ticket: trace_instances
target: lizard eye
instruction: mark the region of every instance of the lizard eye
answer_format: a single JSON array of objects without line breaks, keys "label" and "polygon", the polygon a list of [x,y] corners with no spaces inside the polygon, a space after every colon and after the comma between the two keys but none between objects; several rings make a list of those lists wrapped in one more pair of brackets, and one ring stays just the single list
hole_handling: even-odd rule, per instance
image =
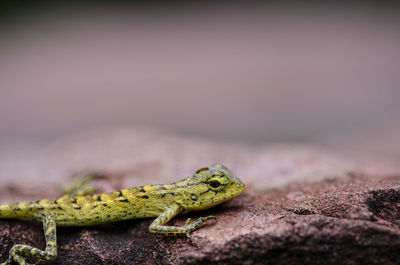
[{"label": "lizard eye", "polygon": [[213,181],[209,182],[209,185],[213,188],[217,188],[222,184],[220,182],[216,180],[211,180]]}]

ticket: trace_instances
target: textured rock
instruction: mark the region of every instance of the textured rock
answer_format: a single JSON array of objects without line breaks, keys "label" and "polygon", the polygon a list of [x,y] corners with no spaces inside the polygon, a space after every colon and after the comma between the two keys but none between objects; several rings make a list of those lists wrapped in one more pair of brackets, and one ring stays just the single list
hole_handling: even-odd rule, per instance
[{"label": "textured rock", "polygon": [[[4,202],[35,199],[59,196],[59,184],[69,182],[73,176],[88,170],[95,170],[103,173],[104,178],[95,182],[99,192],[145,184],[164,183],[186,177],[198,168],[216,162],[221,162],[233,170],[249,187],[247,191],[236,199],[206,211],[185,213],[172,220],[172,224],[183,224],[187,217],[195,218],[212,214],[217,217],[217,222],[211,222],[193,233],[191,238],[156,235],[147,232],[151,220],[135,220],[85,228],[58,228],[59,258],[46,264],[300,264],[400,264],[400,175],[396,169],[376,162],[356,161],[314,147],[293,145],[255,146],[232,143],[222,143],[171,135],[152,130],[125,129],[121,130],[93,132],[38,145],[22,144],[17,149],[15,144],[4,145],[0,152],[0,200]],[[40,223],[27,220],[0,220],[0,261],[4,261],[12,244],[21,243],[44,248],[44,240]]]}]

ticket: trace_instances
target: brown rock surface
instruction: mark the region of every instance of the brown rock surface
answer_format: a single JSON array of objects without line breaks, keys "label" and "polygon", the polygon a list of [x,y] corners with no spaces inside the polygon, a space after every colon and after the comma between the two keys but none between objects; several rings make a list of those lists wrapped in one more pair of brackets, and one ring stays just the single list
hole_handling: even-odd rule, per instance
[{"label": "brown rock surface", "polygon": [[[68,182],[75,175],[86,170],[95,170],[103,173],[104,178],[95,183],[100,192],[144,184],[165,183],[185,177],[198,168],[216,162],[225,164],[248,185],[248,190],[241,196],[225,204],[206,211],[185,213],[174,219],[172,224],[182,224],[189,216],[193,218],[213,214],[218,220],[192,233],[192,237],[168,237],[147,233],[148,227],[152,220],[136,220],[86,228],[58,228],[59,258],[46,264],[313,264],[400,264],[400,170],[381,163],[347,159],[315,147],[292,145],[258,146],[230,143],[222,143],[171,135],[151,130],[126,129],[88,133],[43,144],[3,144],[0,153],[0,201],[7,202],[59,196],[59,184]],[[0,261],[4,261],[12,244],[21,243],[44,248],[44,240],[40,223],[27,220],[0,220]]]}]

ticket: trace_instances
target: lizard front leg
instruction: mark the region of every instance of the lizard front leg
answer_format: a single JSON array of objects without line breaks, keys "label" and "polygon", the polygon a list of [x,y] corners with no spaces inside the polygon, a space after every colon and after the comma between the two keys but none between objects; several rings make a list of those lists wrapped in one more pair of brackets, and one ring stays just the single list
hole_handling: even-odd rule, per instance
[{"label": "lizard front leg", "polygon": [[193,231],[199,227],[204,223],[211,219],[215,219],[215,216],[201,217],[192,223],[190,217],[187,221],[183,227],[175,226],[165,226],[164,224],[166,223],[178,214],[182,209],[178,204],[174,204],[153,221],[149,228],[149,232],[154,233],[159,233],[168,235],[172,235],[185,234],[189,237],[189,232]]},{"label": "lizard front leg", "polygon": [[52,216],[48,215],[43,217],[43,224],[44,232],[46,243],[46,247],[44,251],[34,247],[26,245],[18,244],[13,246],[9,253],[9,256],[6,262],[5,262],[0,265],[10,265],[14,261],[20,265],[31,265],[23,258],[36,258],[40,260],[54,260],[57,256],[57,251],[56,228],[56,224]]}]

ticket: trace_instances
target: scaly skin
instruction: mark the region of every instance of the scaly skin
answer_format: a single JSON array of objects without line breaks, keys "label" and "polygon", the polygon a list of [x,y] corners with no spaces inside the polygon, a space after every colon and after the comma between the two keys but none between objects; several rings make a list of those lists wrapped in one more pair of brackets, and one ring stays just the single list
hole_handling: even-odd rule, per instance
[{"label": "scaly skin", "polygon": [[44,231],[46,240],[46,250],[42,250],[25,245],[16,245],[10,250],[8,260],[0,265],[8,265],[13,261],[21,265],[29,265],[24,258],[36,258],[40,261],[45,260],[53,260],[57,257],[56,226],[86,226],[95,225],[130,219],[157,217],[149,227],[149,232],[170,235],[187,235],[215,216],[202,217],[191,223],[190,217],[183,227],[163,225],[184,210],[204,210],[240,195],[247,187],[225,167],[218,164],[209,167],[200,169],[192,176],[174,183],[162,185],[150,185],[121,190],[110,193],[88,195],[92,190],[86,184],[86,180],[80,181],[78,185],[68,190],[64,196],[54,200],[46,199],[33,202],[25,202],[0,205],[0,218],[31,218],[43,222]]}]

